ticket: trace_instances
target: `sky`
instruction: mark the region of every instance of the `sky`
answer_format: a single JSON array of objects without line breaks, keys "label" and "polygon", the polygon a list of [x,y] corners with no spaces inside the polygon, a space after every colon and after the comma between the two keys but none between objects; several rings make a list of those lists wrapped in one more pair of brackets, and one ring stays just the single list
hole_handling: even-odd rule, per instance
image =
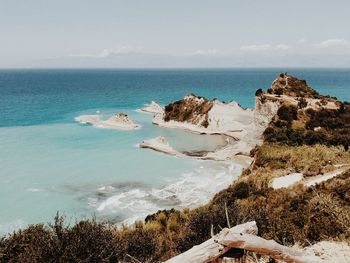
[{"label": "sky", "polygon": [[350,67],[350,0],[344,0],[253,0],[180,0],[174,1],[162,0],[26,0],[0,0],[0,68],[44,68],[48,67],[111,68],[139,68],[206,67],[210,68],[223,67]]}]

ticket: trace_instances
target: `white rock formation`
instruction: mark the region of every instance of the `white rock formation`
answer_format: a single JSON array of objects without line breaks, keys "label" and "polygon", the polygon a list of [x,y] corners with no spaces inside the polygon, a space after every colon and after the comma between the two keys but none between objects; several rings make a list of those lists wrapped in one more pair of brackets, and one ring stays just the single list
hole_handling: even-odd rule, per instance
[{"label": "white rock formation", "polygon": [[139,129],[140,125],[139,124],[135,124],[132,119],[129,118],[127,114],[121,113],[119,113],[115,115],[106,120],[102,120],[99,115],[82,115],[78,117],[75,118],[75,120],[83,124],[90,124],[96,127],[101,128],[105,128],[121,130],[130,130]]},{"label": "white rock formation", "polygon": [[152,139],[146,140],[145,140],[138,146],[141,148],[147,148],[160,152],[167,154],[176,156],[181,157],[182,157],[186,156],[172,148],[170,145],[165,139],[164,137],[160,136],[158,137]]},{"label": "white rock formation", "polygon": [[[165,112],[164,111],[155,115],[152,123],[162,127],[182,129],[201,134],[222,134],[234,138],[236,142],[229,145],[214,152],[208,153],[204,158],[218,160],[224,160],[231,159],[238,154],[249,155],[249,152],[258,144],[262,143],[261,135],[268,125],[272,118],[276,113],[281,103],[275,100],[260,100],[260,97],[256,97],[256,106],[254,110],[248,109],[243,109],[237,102],[224,103],[217,100],[211,101],[212,106],[206,114],[196,116],[191,122],[185,121],[182,122],[173,120],[164,121]],[[206,99],[200,98],[193,95],[188,95],[183,99],[200,106]],[[208,122],[207,128],[201,125],[206,117]]]},{"label": "white rock formation", "polygon": [[82,124],[89,124],[93,125],[101,121],[100,116],[101,115],[82,115],[77,117],[74,119]]},{"label": "white rock formation", "polygon": [[261,134],[262,134],[264,130],[268,127],[268,125],[272,119],[276,114],[281,104],[282,103],[278,100],[271,99],[267,99],[264,97],[255,97],[254,121],[254,126],[257,132]]},{"label": "white rock formation", "polygon": [[[212,108],[208,111],[208,126],[204,127],[196,123],[201,123],[205,117],[204,115],[198,115],[196,119],[191,122],[181,122],[172,120],[168,121],[164,121],[164,113],[162,112],[156,115],[153,120],[153,123],[162,127],[174,128],[178,128],[188,130],[196,133],[211,134],[226,134],[228,135],[241,132],[248,126],[253,122],[254,116],[252,109],[242,109],[237,102],[224,103],[214,99]],[[183,99],[187,100],[191,99],[196,102],[201,103],[205,100],[192,95],[188,95]]]},{"label": "white rock formation", "polygon": [[205,152],[201,155],[191,155],[190,153],[177,151],[168,143],[164,137],[160,136],[155,138],[146,140],[139,144],[139,148],[146,148],[151,149],[155,151],[174,156],[179,157],[187,157],[195,159],[206,160],[212,160],[219,161],[232,160],[238,163],[244,168],[248,167],[252,163],[253,158],[249,157],[248,153],[244,152],[247,146],[245,145],[240,146],[240,141],[236,147],[234,147],[230,144],[211,152]]},{"label": "white rock formation", "polygon": [[220,102],[222,101],[215,100],[211,109],[208,113],[208,120],[209,124],[207,128],[209,130],[220,133],[228,133],[234,131],[242,131],[251,124],[254,118],[253,111],[249,109],[243,109],[239,104],[235,102],[226,103]]},{"label": "white rock formation", "polygon": [[160,106],[160,105],[153,101],[149,104],[146,104],[145,107],[141,108],[142,109],[136,110],[139,112],[155,114],[162,114],[164,111],[164,107]]}]

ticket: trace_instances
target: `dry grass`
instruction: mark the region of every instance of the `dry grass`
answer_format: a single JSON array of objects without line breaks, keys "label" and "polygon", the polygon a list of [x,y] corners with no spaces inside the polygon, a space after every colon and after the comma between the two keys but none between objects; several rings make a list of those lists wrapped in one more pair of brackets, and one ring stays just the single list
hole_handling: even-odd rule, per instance
[{"label": "dry grass", "polygon": [[266,143],[261,146],[256,155],[255,169],[263,167],[267,168],[271,170],[282,169],[292,172],[300,172],[306,175],[316,175],[331,171],[335,169],[334,165],[339,164],[350,164],[350,151],[345,151],[342,146],[336,146],[328,147],[324,145],[315,145],[311,146],[305,145],[292,147],[275,143]]}]

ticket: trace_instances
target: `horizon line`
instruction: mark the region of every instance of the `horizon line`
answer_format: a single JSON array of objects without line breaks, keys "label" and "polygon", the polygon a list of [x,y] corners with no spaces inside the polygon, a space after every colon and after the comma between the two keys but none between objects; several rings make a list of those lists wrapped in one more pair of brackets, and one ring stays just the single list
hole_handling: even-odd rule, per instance
[{"label": "horizon line", "polygon": [[286,67],[280,66],[256,66],[258,67],[250,66],[239,66],[235,67],[0,67],[0,70],[228,70],[245,69],[249,70],[250,69],[337,69],[350,70],[350,66],[344,67],[320,66],[321,67],[299,66],[284,66]]}]

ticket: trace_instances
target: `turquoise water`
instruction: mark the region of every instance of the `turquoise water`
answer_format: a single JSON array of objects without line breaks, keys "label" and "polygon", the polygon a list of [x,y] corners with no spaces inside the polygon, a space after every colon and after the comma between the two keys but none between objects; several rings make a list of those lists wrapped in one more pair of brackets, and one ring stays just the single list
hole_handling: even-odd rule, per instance
[{"label": "turquoise water", "polygon": [[[212,197],[214,193],[227,186],[239,172],[240,167],[226,162],[219,163],[176,158],[136,147],[142,140],[162,135],[179,150],[189,148],[197,150],[211,149],[224,142],[217,136],[201,136],[178,130],[159,128],[151,124],[152,116],[134,111],[152,100],[165,104],[181,98],[190,92],[210,98],[218,98],[226,101],[235,100],[245,107],[253,107],[255,90],[259,88],[267,89],[280,70],[275,69],[253,70],[4,70],[0,71],[0,233],[5,233],[32,223],[51,221],[56,211],[64,213],[69,221],[94,216],[102,220],[107,219],[117,223],[124,221],[128,222],[164,208],[194,206],[204,203]],[[306,80],[321,93],[336,96],[340,99],[350,101],[350,70],[307,70],[297,69],[288,72]],[[98,111],[107,118],[117,112],[124,112],[130,115],[134,121],[141,124],[143,128],[133,131],[119,131],[96,128],[76,123],[73,118],[83,114],[94,114]]]}]

